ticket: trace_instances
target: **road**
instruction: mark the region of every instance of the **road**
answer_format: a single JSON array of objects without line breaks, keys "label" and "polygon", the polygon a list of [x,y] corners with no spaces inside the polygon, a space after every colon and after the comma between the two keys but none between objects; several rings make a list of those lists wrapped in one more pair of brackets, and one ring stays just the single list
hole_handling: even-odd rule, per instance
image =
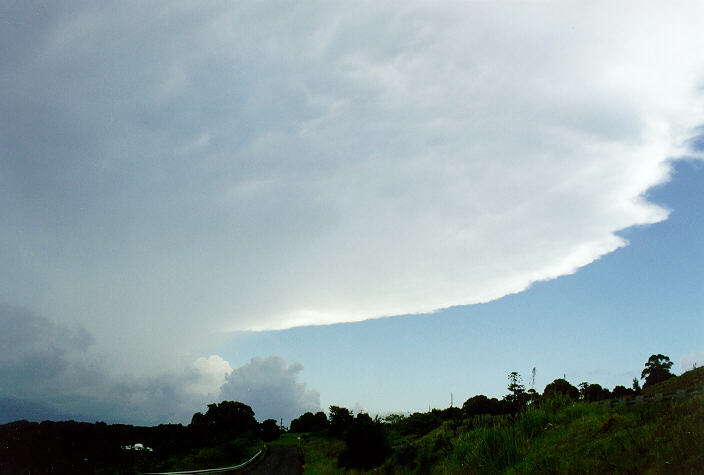
[{"label": "road", "polygon": [[297,446],[279,445],[269,445],[265,457],[252,468],[243,470],[239,472],[254,475],[298,475],[302,474],[303,456],[302,452]]},{"label": "road", "polygon": [[261,460],[241,468],[229,467],[185,471],[169,472],[155,472],[145,473],[141,475],[183,475],[234,474],[269,475],[302,475],[303,455],[301,449],[296,446],[272,445],[268,445],[266,453]]}]

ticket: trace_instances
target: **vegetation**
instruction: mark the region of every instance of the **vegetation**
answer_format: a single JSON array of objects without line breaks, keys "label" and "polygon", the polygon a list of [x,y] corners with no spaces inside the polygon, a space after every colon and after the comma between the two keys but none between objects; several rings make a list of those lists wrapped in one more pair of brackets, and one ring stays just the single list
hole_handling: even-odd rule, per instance
[{"label": "vegetation", "polygon": [[74,421],[35,423],[22,420],[0,426],[0,473],[92,473],[130,474],[147,471],[189,470],[238,464],[254,455],[261,447],[263,438],[277,438],[278,430],[272,429],[270,420],[258,425],[251,407],[238,402],[225,401],[209,405],[206,414],[195,413],[189,426],[170,424],[153,427],[139,427],[120,424],[110,425],[100,422],[94,424]]},{"label": "vegetation", "polygon": [[641,379],[645,379],[645,382],[643,386],[644,389],[650,386],[664,381],[675,376],[670,371],[671,366],[673,364],[667,356],[660,354],[655,355],[651,355],[649,359],[646,363],[641,375]]},{"label": "vegetation", "polygon": [[704,387],[704,367],[699,367],[686,372],[679,376],[666,379],[666,380],[643,389],[643,394],[648,395],[659,393],[663,393],[664,394],[676,392],[678,390],[689,390],[700,389]]},{"label": "vegetation", "polygon": [[[20,420],[0,427],[0,473],[124,473],[198,469],[238,464],[252,456],[266,442],[301,446],[305,456],[305,472],[314,474],[375,472],[389,474],[426,473],[601,473],[605,472],[698,473],[704,470],[704,395],[686,395],[679,391],[704,388],[704,368],[696,368],[676,377],[669,372],[671,363],[665,355],[651,355],[641,376],[645,382],[642,391],[636,379],[629,388],[620,385],[611,390],[595,383],[581,382],[577,388],[561,377],[548,384],[542,394],[525,389],[518,372],[508,374],[507,394],[501,399],[478,395],[468,398],[462,406],[407,415],[393,414],[382,419],[337,406],[329,407],[329,418],[324,412],[306,413],[291,422],[291,431],[284,434],[273,418],[258,424],[250,407],[240,402],[226,401],[208,406],[207,412],[194,414],[189,425],[172,424],[150,427],[46,421],[39,424]],[[679,392],[679,397],[668,400],[649,398],[649,394]]]},{"label": "vegetation", "polygon": [[[393,414],[380,421],[360,412],[356,417],[348,410],[334,405],[330,410],[337,420],[336,429],[320,429],[312,434],[296,434],[305,454],[305,473],[363,473],[370,470],[390,474],[425,473],[611,473],[615,472],[698,473],[704,470],[704,454],[700,449],[704,442],[704,398],[700,395],[659,402],[647,402],[633,399],[642,390],[636,380],[630,389],[620,385],[611,391],[598,384],[583,382],[577,388],[561,377],[547,385],[543,394],[524,390],[519,374],[514,372],[508,375],[508,394],[501,400],[480,395],[468,398],[461,408],[434,409],[426,413],[415,413],[408,416]],[[648,377],[660,370],[644,372],[646,394],[654,390],[671,393],[679,389],[701,389],[704,384],[704,369],[699,368],[679,376],[670,376],[661,382],[648,384]],[[661,362],[668,371],[669,358],[654,354],[646,365],[646,370]],[[612,398],[628,398],[635,404],[601,404],[597,402]],[[353,430],[354,423],[359,420],[365,423]]]}]

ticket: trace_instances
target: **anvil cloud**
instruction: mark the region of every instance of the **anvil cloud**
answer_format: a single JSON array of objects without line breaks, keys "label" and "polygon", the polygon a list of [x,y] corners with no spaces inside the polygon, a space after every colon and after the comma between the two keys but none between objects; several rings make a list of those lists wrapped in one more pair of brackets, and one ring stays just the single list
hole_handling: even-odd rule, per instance
[{"label": "anvil cloud", "polygon": [[688,143],[704,121],[702,5],[695,3],[663,7],[650,2],[522,4],[494,2],[389,3],[121,2],[97,4],[19,2],[0,11],[0,208],[0,263],[0,301],[66,325],[78,325],[95,339],[87,354],[107,358],[116,369],[149,373],[204,354],[211,337],[223,331],[282,329],[422,312],[487,301],[524,290],[535,282],[566,275],[627,244],[617,231],[666,219],[668,211],[648,202],[646,190],[668,180],[671,160],[688,155]]}]

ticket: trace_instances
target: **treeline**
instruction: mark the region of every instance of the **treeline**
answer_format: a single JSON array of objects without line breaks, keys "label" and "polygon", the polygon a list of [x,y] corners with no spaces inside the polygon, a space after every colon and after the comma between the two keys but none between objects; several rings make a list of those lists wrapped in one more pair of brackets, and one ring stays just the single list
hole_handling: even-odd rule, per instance
[{"label": "treeline", "polygon": [[18,421],[0,426],[0,473],[57,473],[90,474],[101,472],[114,473],[135,473],[147,471],[187,470],[236,464],[249,457],[261,446],[261,442],[279,438],[280,428],[272,418],[258,424],[251,406],[238,402],[224,401],[218,404],[210,404],[206,413],[195,413],[189,425],[169,424],[147,427],[120,424],[90,423],[71,421],[57,422],[45,421],[41,423]]},{"label": "treeline", "polygon": [[[538,407],[559,400],[561,404],[576,401],[592,402],[612,398],[619,398],[638,395],[642,390],[638,379],[633,379],[630,389],[619,384],[611,390],[594,383],[582,382],[577,387],[560,377],[546,386],[542,394],[532,389],[526,390],[519,373],[513,372],[508,375],[508,393],[501,399],[478,395],[468,398],[461,407],[451,407],[444,409],[434,409],[426,413],[417,412],[410,415],[393,414],[382,418],[372,418],[364,412],[354,415],[347,407],[329,406],[329,419],[324,412],[306,413],[291,421],[290,431],[300,433],[315,433],[319,437],[344,440],[344,449],[338,454],[337,463],[341,468],[369,469],[382,465],[391,455],[397,463],[407,459],[408,443],[397,443],[402,439],[412,439],[424,436],[447,422],[451,422],[456,426],[463,420],[472,420],[477,417],[505,419],[508,425],[514,425],[519,416],[529,407]],[[644,389],[674,376],[670,371],[672,363],[667,356],[659,354],[650,357],[641,374]]]},{"label": "treeline", "polygon": [[[247,459],[261,447],[262,443],[278,439],[283,429],[271,418],[259,424],[251,407],[240,402],[224,401],[218,404],[210,404],[205,413],[196,412],[188,425],[164,424],[152,427],[69,421],[36,423],[23,420],[0,426],[0,473],[133,473],[153,471],[189,470],[232,465]],[[373,417],[363,412],[355,414],[345,407],[330,405],[329,414],[308,412],[291,421],[290,432],[317,434],[321,437],[343,442],[343,447],[336,456],[338,466],[359,469],[371,469],[388,461],[403,464],[415,460],[410,444],[397,441],[419,438],[448,422],[455,428],[464,421],[487,417],[509,422],[513,428],[518,418],[529,407],[536,407],[554,400],[595,401],[611,397],[621,397],[638,394],[642,389],[636,379],[629,389],[620,385],[609,391],[597,384],[584,382],[575,387],[564,379],[556,379],[540,394],[532,389],[526,390],[517,371],[508,375],[508,393],[501,399],[479,395],[468,398],[462,406],[408,415],[393,414],[383,418]],[[641,375],[644,389],[675,376],[670,371],[672,364],[667,356],[658,354],[650,357]]]}]

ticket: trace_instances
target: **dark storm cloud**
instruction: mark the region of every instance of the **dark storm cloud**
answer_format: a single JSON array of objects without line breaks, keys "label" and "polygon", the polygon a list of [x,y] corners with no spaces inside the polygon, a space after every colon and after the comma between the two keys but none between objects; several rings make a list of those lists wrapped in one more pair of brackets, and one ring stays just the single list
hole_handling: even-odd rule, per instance
[{"label": "dark storm cloud", "polygon": [[0,346],[3,352],[0,362],[0,423],[18,419],[46,419],[67,418],[148,424],[168,422],[188,422],[192,414],[206,404],[226,399],[234,399],[252,405],[260,420],[270,417],[290,419],[306,411],[320,408],[319,394],[297,379],[303,368],[300,363],[287,365],[281,357],[255,358],[249,363],[233,371],[227,362],[215,355],[197,360],[195,365],[146,377],[136,373],[114,373],[110,362],[88,354],[93,338],[80,326],[65,326],[20,308],[0,303]]},{"label": "dark storm cloud", "polygon": [[165,374],[148,379],[125,375],[110,375],[108,361],[97,365],[94,359],[86,361],[86,355],[93,338],[80,326],[66,327],[22,309],[0,304],[0,346],[3,350],[0,366],[0,397],[3,401],[1,418],[5,420],[16,417],[57,417],[61,415],[93,420],[126,420],[142,422],[156,422],[183,418],[200,401],[185,392],[184,387],[198,380],[199,376],[195,369],[181,374]]},{"label": "dark storm cloud", "polygon": [[5,396],[29,392],[41,392],[41,388],[50,387],[67,372],[71,371],[82,353],[89,347],[93,340],[86,330],[79,326],[67,327],[52,322],[25,310],[4,304],[0,304],[0,346],[4,354],[0,362],[0,386]]}]

